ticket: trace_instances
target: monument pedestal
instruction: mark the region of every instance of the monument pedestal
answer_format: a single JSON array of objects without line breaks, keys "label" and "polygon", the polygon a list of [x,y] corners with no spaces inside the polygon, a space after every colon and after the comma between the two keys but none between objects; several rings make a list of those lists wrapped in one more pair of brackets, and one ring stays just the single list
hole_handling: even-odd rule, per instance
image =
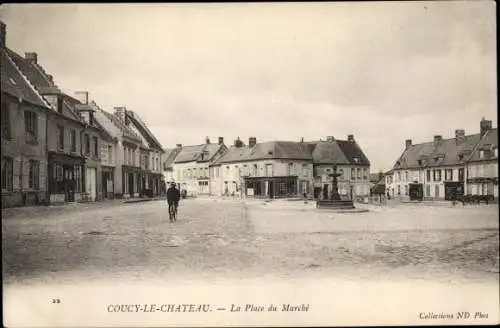
[{"label": "monument pedestal", "polygon": [[337,177],[341,175],[337,173],[337,169],[335,165],[333,168],[333,172],[328,175],[332,177],[332,193],[330,199],[326,200],[318,200],[316,203],[316,208],[321,209],[331,209],[346,210],[355,209],[354,205],[352,200],[342,200],[338,191],[338,184]]}]

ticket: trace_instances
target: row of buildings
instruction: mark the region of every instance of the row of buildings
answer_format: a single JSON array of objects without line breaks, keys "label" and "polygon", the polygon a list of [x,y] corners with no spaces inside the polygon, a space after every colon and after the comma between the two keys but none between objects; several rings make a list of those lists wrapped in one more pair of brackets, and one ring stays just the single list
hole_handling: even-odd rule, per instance
[{"label": "row of buildings", "polygon": [[337,166],[339,193],[346,198],[365,197],[369,195],[370,181],[369,183],[370,163],[353,136],[349,135],[347,140],[338,140],[331,136],[319,141],[277,141],[258,143],[256,137],[250,137],[247,144],[238,138],[229,147],[224,144],[224,139],[220,136],[215,144],[207,137],[203,144],[186,146],[179,145],[175,148],[165,150],[164,172],[166,181],[176,183],[190,195],[234,196],[264,198],[277,198],[301,196],[306,195],[311,198],[320,199],[329,198],[332,192],[333,166]]},{"label": "row of buildings", "polygon": [[498,199],[498,129],[492,127],[492,121],[483,119],[479,123],[479,133],[466,135],[464,129],[456,129],[454,138],[443,139],[441,135],[434,136],[432,141],[413,145],[411,139],[406,140],[405,148],[392,169],[385,174],[386,193],[390,196],[397,198],[413,200],[449,200],[458,195],[488,195]]},{"label": "row of buildings", "polygon": [[93,101],[89,101],[89,94],[85,91],[69,95],[64,92],[55,84],[52,76],[39,64],[37,53],[29,52],[22,56],[6,47],[6,25],[0,21],[1,83],[1,119],[2,131],[1,154],[2,158],[1,167],[2,208],[16,206],[77,201],[92,201],[117,197],[135,197],[145,194],[159,194],[165,189],[161,163],[163,152],[162,146],[136,113],[123,107],[116,107],[113,113],[106,112]]}]

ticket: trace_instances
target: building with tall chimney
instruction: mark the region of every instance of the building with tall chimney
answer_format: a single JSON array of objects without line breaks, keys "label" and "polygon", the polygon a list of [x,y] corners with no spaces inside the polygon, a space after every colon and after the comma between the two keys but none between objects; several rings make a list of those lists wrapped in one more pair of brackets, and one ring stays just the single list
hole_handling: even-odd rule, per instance
[{"label": "building with tall chimney", "polygon": [[27,205],[48,204],[49,198],[47,180],[48,165],[47,142],[49,134],[47,130],[47,120],[51,113],[50,105],[42,96],[17,66],[11,56],[12,52],[6,46],[6,25],[0,21],[0,37],[1,117],[2,134],[1,149],[1,188],[2,208]]},{"label": "building with tall chimney", "polygon": [[488,195],[493,197],[498,201],[498,129],[492,127],[492,121],[483,118],[480,123],[480,139],[467,161],[466,174],[466,180],[467,186],[466,190],[467,194],[476,195]]},{"label": "building with tall chimney", "polygon": [[92,112],[81,110],[78,106],[84,105],[78,100],[61,91],[59,87],[54,83],[53,77],[46,72],[39,62],[37,53],[27,52],[24,57],[7,48],[9,56],[31,84],[50,106],[51,110],[47,118],[47,129],[52,132],[47,135],[48,161],[48,189],[50,203],[81,201],[95,201],[103,198],[100,176],[101,172],[100,150],[101,136],[106,133],[102,128],[93,118]]},{"label": "building with tall chimney", "polygon": [[337,140],[331,136],[324,141],[295,142],[291,141],[276,141],[257,143],[256,137],[250,137],[246,146],[237,139],[232,147],[211,166],[214,183],[218,186],[213,188],[214,194],[226,196],[239,195],[243,197],[264,198],[286,198],[306,195],[310,198],[319,199],[326,199],[331,196],[333,180],[331,174],[335,166],[340,174],[338,180],[339,190],[342,196],[347,199],[365,196],[369,195],[369,169],[370,163],[353,137],[349,135],[347,140]]},{"label": "building with tall chimney", "polygon": [[190,145],[186,146],[178,145],[178,153],[172,163],[173,173],[173,180],[179,185],[181,189],[186,191],[188,195],[210,195],[212,186],[212,177],[210,176],[209,167],[216,159],[227,151],[227,147],[224,143],[224,138],[219,136],[217,143],[212,143],[209,137],[205,137],[205,143],[196,145]]},{"label": "building with tall chimney", "polygon": [[[405,200],[450,200],[454,197],[466,194],[479,194],[477,184],[482,184],[481,179],[475,178],[485,178],[485,175],[495,178],[488,168],[488,173],[476,170],[476,167],[493,167],[499,157],[495,157],[496,139],[496,129],[492,129],[491,122],[483,119],[480,123],[481,133],[467,135],[463,129],[455,129],[455,137],[443,139],[442,135],[435,135],[432,141],[418,144],[412,144],[412,140],[408,139],[405,143],[405,149],[395,163],[391,175],[386,176],[386,181],[390,180],[391,183],[387,183],[387,192],[393,197]],[[491,187],[495,179],[486,184],[486,188],[480,192],[493,194],[494,192]],[[488,157],[480,158],[480,151],[483,147],[488,149]],[[470,178],[472,169],[474,177]]]}]

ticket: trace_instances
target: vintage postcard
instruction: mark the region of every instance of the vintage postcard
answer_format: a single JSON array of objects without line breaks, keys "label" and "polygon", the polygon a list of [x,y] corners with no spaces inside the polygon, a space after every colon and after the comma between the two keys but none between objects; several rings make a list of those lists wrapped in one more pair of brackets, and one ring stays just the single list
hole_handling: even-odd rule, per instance
[{"label": "vintage postcard", "polygon": [[113,327],[461,325],[499,324],[499,243],[496,12],[494,1],[404,1],[399,2],[76,4],[5,4],[0,7],[1,35],[1,165],[3,301],[3,324],[8,327]]}]

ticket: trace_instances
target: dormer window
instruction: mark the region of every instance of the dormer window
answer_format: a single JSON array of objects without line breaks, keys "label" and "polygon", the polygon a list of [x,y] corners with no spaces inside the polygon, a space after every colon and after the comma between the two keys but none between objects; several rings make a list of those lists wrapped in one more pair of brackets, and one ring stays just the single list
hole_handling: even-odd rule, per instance
[{"label": "dormer window", "polygon": [[463,154],[459,154],[459,156],[458,154],[459,160],[463,160],[464,155]]},{"label": "dormer window", "polygon": [[359,158],[355,157],[353,159],[355,163],[358,163],[359,162]]},{"label": "dormer window", "polygon": [[482,159],[484,158],[484,150],[480,150],[479,154],[479,158]]},{"label": "dormer window", "polygon": [[421,166],[422,164],[422,160],[418,160],[418,165]]}]

